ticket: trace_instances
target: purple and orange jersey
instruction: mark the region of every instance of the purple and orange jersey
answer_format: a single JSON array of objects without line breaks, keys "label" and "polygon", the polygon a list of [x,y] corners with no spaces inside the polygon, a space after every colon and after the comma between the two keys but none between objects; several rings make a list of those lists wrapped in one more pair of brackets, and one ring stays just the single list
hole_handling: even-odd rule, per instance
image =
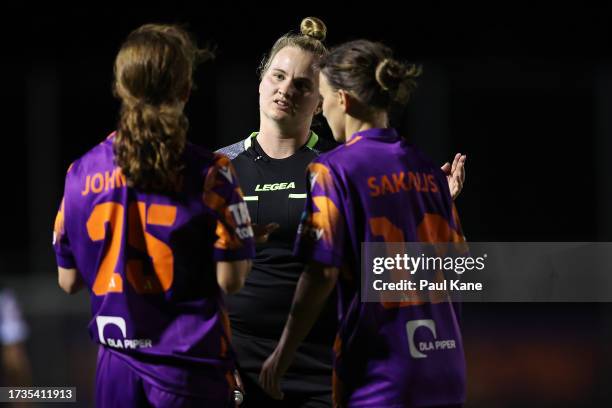
[{"label": "purple and orange jersey", "polygon": [[335,403],[340,406],[371,407],[439,406],[464,403],[465,397],[465,364],[461,335],[453,305],[444,299],[435,302],[369,303],[361,302],[361,242],[463,242],[463,237],[457,214],[451,199],[445,175],[422,153],[403,139],[392,129],[370,129],[356,134],[345,144],[319,157],[309,166],[308,179],[311,186],[302,223],[299,228],[295,251],[298,256],[324,264],[341,268],[338,286],[340,327],[334,348],[335,354],[333,386]]},{"label": "purple and orange jersey", "polygon": [[112,135],[71,165],[66,176],[64,196],[55,223],[53,243],[59,267],[77,269],[90,292],[92,317],[89,328],[91,338],[123,359],[145,379],[160,388],[173,392],[227,401],[234,359],[230,344],[229,326],[216,276],[216,262],[248,259],[254,256],[253,234],[247,209],[232,166],[228,158],[187,143],[184,154],[184,171],[176,191],[166,194],[144,193],[127,186],[126,179],[114,162]]}]

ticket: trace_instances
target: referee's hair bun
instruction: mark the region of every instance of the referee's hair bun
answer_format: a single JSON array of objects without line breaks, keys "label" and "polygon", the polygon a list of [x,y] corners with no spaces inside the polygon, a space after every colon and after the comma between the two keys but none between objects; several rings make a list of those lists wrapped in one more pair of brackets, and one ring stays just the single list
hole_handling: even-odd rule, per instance
[{"label": "referee's hair bun", "polygon": [[307,17],[302,20],[300,26],[300,30],[303,35],[310,37],[316,40],[323,41],[325,40],[327,33],[327,28],[323,21],[318,18],[314,17]]}]

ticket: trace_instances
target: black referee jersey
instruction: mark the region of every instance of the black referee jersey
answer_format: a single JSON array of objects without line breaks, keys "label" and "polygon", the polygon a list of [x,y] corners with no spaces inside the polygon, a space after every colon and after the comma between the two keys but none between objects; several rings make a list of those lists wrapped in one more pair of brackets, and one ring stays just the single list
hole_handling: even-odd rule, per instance
[{"label": "black referee jersey", "polygon": [[[241,292],[226,298],[232,329],[232,341],[243,376],[247,377],[244,382],[256,383],[262,364],[274,349],[281,334],[291,306],[297,282],[305,266],[292,255],[297,229],[306,200],[306,167],[321,152],[336,147],[333,142],[321,139],[312,131],[307,143],[292,156],[282,159],[275,159],[268,157],[257,142],[257,131],[246,139],[217,151],[228,155],[237,171],[241,188],[253,223],[264,225],[275,221],[281,226],[271,234],[267,243],[258,245],[252,269]],[[334,292],[320,318],[299,349],[282,385],[287,398],[291,393],[304,394],[331,393],[332,348],[337,326],[336,297]]]}]

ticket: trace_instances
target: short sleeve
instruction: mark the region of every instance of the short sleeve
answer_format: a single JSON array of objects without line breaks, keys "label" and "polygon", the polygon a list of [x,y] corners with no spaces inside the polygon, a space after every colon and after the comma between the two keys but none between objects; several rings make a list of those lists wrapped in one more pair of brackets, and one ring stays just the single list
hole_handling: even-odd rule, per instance
[{"label": "short sleeve", "polygon": [[298,231],[294,251],[296,256],[305,261],[312,260],[327,265],[339,267],[343,264],[346,230],[343,200],[340,191],[340,180],[334,174],[329,165],[315,161],[308,166],[307,175],[307,182],[310,187],[307,196],[305,208]]},{"label": "short sleeve", "polygon": [[229,159],[224,155],[216,154],[214,163],[208,170],[205,178],[203,196],[204,204],[214,211],[218,217],[215,230],[216,237],[213,256],[215,261],[232,261],[253,258],[255,254],[254,237],[247,205],[244,201],[235,170]]},{"label": "short sleeve", "polygon": [[61,202],[59,209],[56,216],[53,231],[53,237],[52,244],[55,252],[57,265],[63,268],[75,268],[76,265],[65,225],[65,196]]}]

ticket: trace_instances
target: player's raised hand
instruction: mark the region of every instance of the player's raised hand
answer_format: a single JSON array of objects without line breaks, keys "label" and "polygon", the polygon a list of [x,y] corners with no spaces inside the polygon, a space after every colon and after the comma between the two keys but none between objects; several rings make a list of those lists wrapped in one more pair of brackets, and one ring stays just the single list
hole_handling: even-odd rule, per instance
[{"label": "player's raised hand", "polygon": [[263,243],[267,242],[270,234],[281,226],[277,223],[270,223],[265,225],[253,224],[252,225],[253,230],[254,234],[254,238],[256,243]]},{"label": "player's raised hand", "polygon": [[465,162],[468,156],[457,153],[454,158],[452,165],[447,162],[441,167],[442,171],[446,174],[450,192],[452,198],[454,201],[461,191],[465,180]]},{"label": "player's raised hand", "polygon": [[273,398],[279,400],[283,399],[284,395],[280,388],[280,380],[284,372],[280,367],[280,358],[276,349],[266,360],[262,366],[262,369],[260,373],[259,380],[260,385],[265,392],[269,394]]}]

